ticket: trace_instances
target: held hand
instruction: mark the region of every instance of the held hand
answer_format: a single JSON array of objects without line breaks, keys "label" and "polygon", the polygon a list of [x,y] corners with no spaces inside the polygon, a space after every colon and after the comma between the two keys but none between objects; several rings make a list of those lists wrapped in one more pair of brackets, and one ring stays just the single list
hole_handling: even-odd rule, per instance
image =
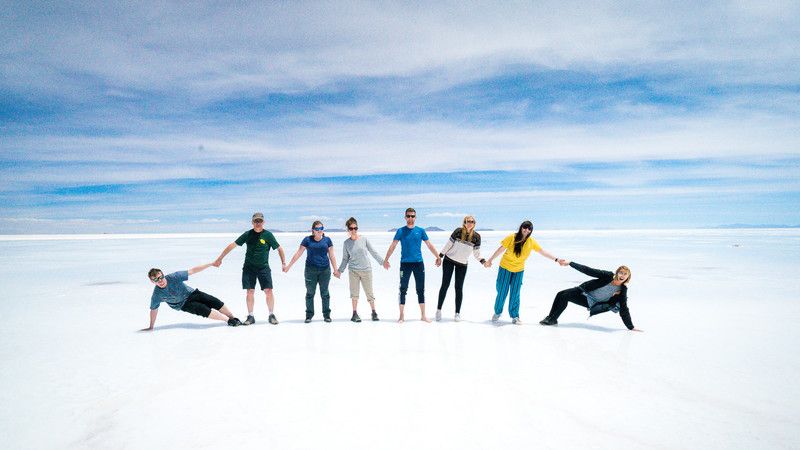
[{"label": "held hand", "polygon": [[222,263],[222,259],[217,258],[212,264],[215,267],[220,267]]},{"label": "held hand", "polygon": [[440,267],[442,263],[442,259],[439,257],[437,257],[435,261],[435,265],[436,267]]},{"label": "held hand", "polygon": [[341,274],[338,270],[333,273],[334,277],[337,277],[335,278],[340,279],[341,275]]},{"label": "held hand", "polygon": [[492,263],[490,260],[486,260],[488,261],[485,261],[483,265],[484,265],[485,268],[487,268],[491,267]]},{"label": "held hand", "polygon": [[563,259],[559,259],[558,262],[561,266],[568,266],[570,262],[570,261]]},{"label": "held hand", "polygon": [[384,260],[383,265],[383,266],[387,271],[390,267],[390,265],[388,261],[389,260]]},{"label": "held hand", "polygon": [[287,273],[289,270],[290,268],[291,267],[284,264],[282,267],[282,271],[285,273]]}]

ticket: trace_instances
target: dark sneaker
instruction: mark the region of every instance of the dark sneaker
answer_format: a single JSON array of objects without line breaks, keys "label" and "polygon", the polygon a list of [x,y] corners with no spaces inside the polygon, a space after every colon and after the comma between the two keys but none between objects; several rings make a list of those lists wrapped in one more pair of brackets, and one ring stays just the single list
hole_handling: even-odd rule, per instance
[{"label": "dark sneaker", "polygon": [[324,316],[324,321],[327,322],[331,322],[331,320],[330,316]]},{"label": "dark sneaker", "polygon": [[312,319],[311,317],[306,317],[306,320],[305,318],[304,323],[309,323],[313,320]]},{"label": "dark sneaker", "polygon": [[356,322],[361,322],[361,319],[357,313],[358,312],[353,312],[353,317],[352,315],[351,321]]},{"label": "dark sneaker", "polygon": [[228,325],[234,327],[242,325],[242,322],[237,318],[230,318],[227,322]]},{"label": "dark sneaker", "polygon": [[550,316],[546,316],[543,320],[539,322],[542,325],[548,326],[557,325],[557,323],[558,323],[556,319],[552,319]]},{"label": "dark sneaker", "polygon": [[244,324],[242,325],[251,325],[255,323],[255,320],[253,315],[248,315],[246,321],[242,323]]},{"label": "dark sneaker", "polygon": [[371,314],[371,320],[374,321],[379,321],[378,315],[377,315],[376,311],[373,310]]},{"label": "dark sneaker", "polygon": [[274,314],[270,314],[268,320],[270,324],[277,325],[278,323],[278,322],[275,315]]}]

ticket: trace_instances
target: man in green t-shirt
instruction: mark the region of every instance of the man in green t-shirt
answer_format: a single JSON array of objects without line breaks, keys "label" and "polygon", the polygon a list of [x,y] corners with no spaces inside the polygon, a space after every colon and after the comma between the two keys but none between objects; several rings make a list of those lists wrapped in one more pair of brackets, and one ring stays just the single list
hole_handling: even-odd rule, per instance
[{"label": "man in green t-shirt", "polygon": [[253,312],[254,306],[254,292],[257,279],[266,297],[266,301],[269,311],[269,323],[274,324],[278,323],[273,311],[274,307],[274,299],[271,272],[268,259],[270,249],[276,249],[279,254],[283,269],[286,265],[284,251],[270,231],[264,229],[264,215],[257,211],[252,217],[253,228],[244,233],[226,247],[213,264],[219,268],[224,257],[237,246],[246,245],[246,253],[242,273],[242,286],[246,291],[246,300],[248,311],[248,316],[244,324],[249,325],[255,323]]}]

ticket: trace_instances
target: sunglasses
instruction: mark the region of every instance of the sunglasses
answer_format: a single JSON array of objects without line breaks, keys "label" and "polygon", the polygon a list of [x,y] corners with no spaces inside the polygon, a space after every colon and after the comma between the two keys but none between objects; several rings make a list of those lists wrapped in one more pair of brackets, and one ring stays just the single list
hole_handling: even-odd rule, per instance
[{"label": "sunglasses", "polygon": [[159,276],[155,278],[151,278],[151,281],[155,283],[157,283],[164,279],[165,277],[162,275]]},{"label": "sunglasses", "polygon": [[466,220],[465,223],[475,223],[475,221],[473,220]]},{"label": "sunglasses", "polygon": [[324,226],[320,226],[322,227],[315,227],[311,229],[314,231],[322,231],[324,230]]},{"label": "sunglasses", "polygon": [[355,231],[359,229],[357,226],[355,227],[349,227],[348,229],[351,231]]},{"label": "sunglasses", "polygon": [[254,222],[252,223],[262,223],[264,222],[263,219],[257,219],[252,221]]},{"label": "sunglasses", "polygon": [[408,215],[408,214],[404,216],[407,218],[414,218],[417,216],[415,215]]},{"label": "sunglasses", "polygon": [[522,229],[531,230],[532,230],[532,227],[528,226],[523,226]]}]

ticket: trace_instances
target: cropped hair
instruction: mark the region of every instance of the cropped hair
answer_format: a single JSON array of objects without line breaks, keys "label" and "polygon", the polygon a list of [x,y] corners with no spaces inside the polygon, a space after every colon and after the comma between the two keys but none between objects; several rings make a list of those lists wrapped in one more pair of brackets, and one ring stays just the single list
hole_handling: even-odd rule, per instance
[{"label": "cropped hair", "polygon": [[155,268],[151,268],[148,273],[148,278],[152,279],[151,280],[156,277],[159,273],[162,273],[163,275],[163,271],[161,269]]}]

